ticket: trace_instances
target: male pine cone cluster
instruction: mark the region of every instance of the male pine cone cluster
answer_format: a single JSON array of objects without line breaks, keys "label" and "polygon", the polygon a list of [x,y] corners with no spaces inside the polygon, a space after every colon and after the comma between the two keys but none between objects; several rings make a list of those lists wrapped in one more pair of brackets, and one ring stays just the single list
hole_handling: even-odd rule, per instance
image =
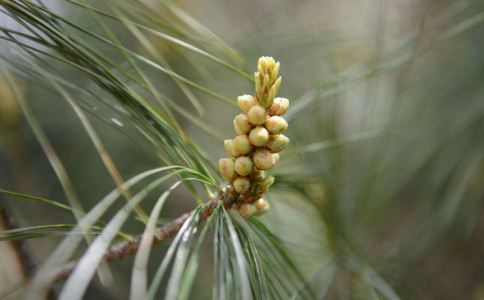
[{"label": "male pine cone cluster", "polygon": [[275,61],[272,57],[260,57],[258,63],[257,72],[255,72],[255,96],[249,95],[238,96],[237,103],[242,112],[234,118],[234,126],[237,136],[233,139],[224,140],[224,147],[231,158],[222,158],[219,162],[219,169],[222,177],[232,186],[234,191],[240,195],[240,201],[235,205],[244,217],[249,217],[253,215],[261,215],[267,212],[269,208],[268,202],[262,196],[274,181],[273,176],[266,177],[264,171],[272,168],[277,162],[279,158],[279,153],[288,143],[290,139],[281,133],[287,130],[288,124],[282,117],[288,108],[290,100],[283,98],[275,97],[281,84],[281,77],[278,77],[280,63]]}]

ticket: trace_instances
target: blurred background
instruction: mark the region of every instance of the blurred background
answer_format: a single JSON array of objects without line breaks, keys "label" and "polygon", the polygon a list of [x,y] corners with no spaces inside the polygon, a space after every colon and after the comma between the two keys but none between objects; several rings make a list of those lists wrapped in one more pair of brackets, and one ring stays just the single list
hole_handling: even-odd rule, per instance
[{"label": "blurred background", "polygon": [[[98,17],[120,43],[144,56],[164,62],[166,67],[213,93],[181,84],[171,76],[147,65],[140,65],[155,87],[183,109],[173,109],[173,117],[213,165],[224,154],[223,139],[233,137],[232,120],[238,109],[234,105],[237,95],[253,92],[253,84],[241,74],[254,72],[258,56],[269,55],[281,62],[282,85],[280,95],[291,100],[291,106],[287,114],[291,144],[281,154],[280,164],[271,172],[277,179],[268,197],[272,211],[261,218],[283,241],[320,299],[484,299],[484,51],[484,1],[366,0],[362,1],[294,0],[241,1],[233,0],[206,0],[202,1],[139,1],[157,17],[152,19],[138,17],[143,24],[190,43],[235,67],[240,73],[224,68],[207,58],[153,34],[143,40],[127,26],[108,18]],[[67,203],[63,189],[16,99],[22,97],[62,162],[79,202],[87,210],[115,187],[96,150],[72,109],[62,96],[25,67],[29,62],[7,41],[2,39],[0,46],[4,72],[13,77],[18,87],[15,91],[5,80],[0,80],[0,189],[38,196]],[[73,85],[71,96],[79,101],[123,176],[128,178],[160,164],[152,144],[135,134],[136,123],[118,107],[110,107],[109,96],[71,66],[46,57],[53,72]],[[15,299],[16,291],[60,241],[67,227],[29,233],[13,242],[4,236],[0,244],[0,296]],[[76,222],[70,212],[0,194],[3,230],[48,224],[72,224]],[[115,278],[114,286],[105,287],[95,279],[89,291],[88,299],[126,299],[128,294],[132,257],[112,264]],[[42,3],[69,21],[104,36],[110,36],[88,10],[70,1],[50,0]],[[206,243],[192,296],[194,300],[210,298],[212,258],[211,245]],[[196,204],[188,189],[178,189],[171,195],[162,213],[164,222],[192,209]],[[86,44],[133,73],[122,53],[87,37]],[[0,27],[24,31],[17,21],[2,13],[0,17]],[[122,228],[133,235],[142,231],[143,225],[134,217]],[[154,248],[152,260],[161,260],[169,242]],[[130,11],[135,2],[121,1],[115,5]],[[142,204],[149,212],[156,198],[154,194]],[[108,0],[89,4],[109,11]]]}]

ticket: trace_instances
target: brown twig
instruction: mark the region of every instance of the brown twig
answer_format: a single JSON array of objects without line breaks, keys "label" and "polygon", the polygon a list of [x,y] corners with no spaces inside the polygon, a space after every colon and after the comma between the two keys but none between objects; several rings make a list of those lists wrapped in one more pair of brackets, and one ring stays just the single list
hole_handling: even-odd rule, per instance
[{"label": "brown twig", "polygon": [[[122,259],[123,258],[135,254],[138,250],[142,237],[142,233],[129,241],[122,242],[112,247],[104,254],[102,262],[105,263]],[[153,246],[167,239],[171,238],[177,234],[184,223],[189,217],[191,213],[186,213],[171,222],[156,229],[152,245]],[[200,220],[205,221],[213,212],[219,201],[223,202],[225,207],[230,207],[234,201],[234,193],[230,190],[222,193],[216,198],[209,201],[200,215]],[[72,272],[80,260],[75,260],[64,265],[58,269],[53,277],[53,282],[57,282],[65,280]]]}]

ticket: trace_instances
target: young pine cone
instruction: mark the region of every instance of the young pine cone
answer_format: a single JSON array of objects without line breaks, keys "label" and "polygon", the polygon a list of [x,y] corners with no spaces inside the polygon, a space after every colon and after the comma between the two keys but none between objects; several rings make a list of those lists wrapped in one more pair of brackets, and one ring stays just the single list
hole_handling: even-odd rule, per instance
[{"label": "young pine cone", "polygon": [[269,209],[269,204],[261,195],[267,191],[274,180],[271,176],[267,177],[262,170],[271,169],[277,162],[279,158],[279,153],[289,142],[289,138],[282,134],[289,127],[283,116],[289,106],[289,99],[276,97],[281,83],[281,77],[278,76],[280,64],[271,57],[261,57],[258,61],[257,70],[254,74],[255,80],[255,95],[242,95],[237,98],[237,103],[242,112],[234,117],[234,128],[237,135],[234,139],[228,139],[224,141],[224,146],[230,158],[224,158],[219,161],[219,168],[222,178],[226,180],[241,197],[237,198],[240,203],[233,204],[244,217],[265,214]]}]

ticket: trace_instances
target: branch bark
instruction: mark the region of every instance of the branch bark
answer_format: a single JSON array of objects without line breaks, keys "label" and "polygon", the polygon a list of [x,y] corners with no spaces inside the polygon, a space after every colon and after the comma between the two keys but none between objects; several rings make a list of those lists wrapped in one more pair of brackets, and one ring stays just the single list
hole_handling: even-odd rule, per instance
[{"label": "branch bark", "polygon": [[[104,254],[102,262],[107,263],[113,261],[120,260],[137,252],[142,238],[142,233],[131,240],[122,242],[112,247]],[[190,212],[182,215],[171,222],[156,229],[152,245],[153,246],[165,240],[172,238],[177,234],[184,223],[192,213]],[[205,221],[213,212],[219,200],[223,202],[225,207],[230,207],[233,203],[233,193],[225,191],[225,193],[221,193],[218,197],[209,201],[204,211],[201,212],[201,221]],[[62,281],[69,277],[69,276],[77,265],[80,260],[75,260],[64,265],[58,269],[53,277],[53,283]]]}]

